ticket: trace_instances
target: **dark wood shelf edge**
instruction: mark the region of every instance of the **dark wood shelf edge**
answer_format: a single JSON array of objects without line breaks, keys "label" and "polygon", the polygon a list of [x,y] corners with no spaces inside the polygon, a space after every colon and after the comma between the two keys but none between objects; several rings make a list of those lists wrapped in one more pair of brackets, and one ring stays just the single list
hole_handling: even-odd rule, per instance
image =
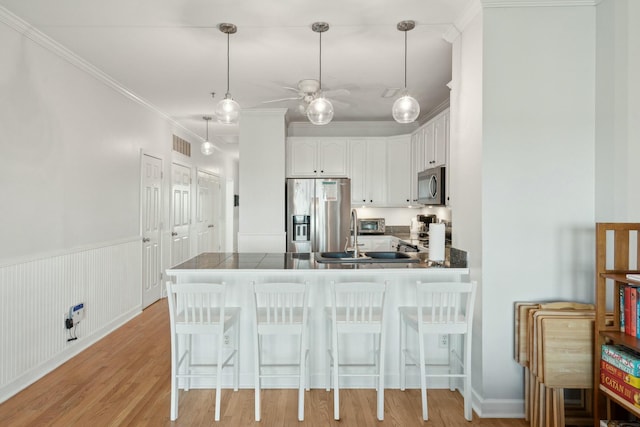
[{"label": "dark wood shelf edge", "polygon": [[640,274],[640,271],[636,270],[609,270],[600,273],[600,276],[607,279],[611,279],[619,282],[632,284],[636,284],[640,285],[640,281],[627,278],[625,274]]},{"label": "dark wood shelf edge", "polygon": [[618,395],[601,385],[599,387],[600,392],[606,395],[610,399],[630,412],[636,417],[640,417],[640,408],[635,406],[629,402],[625,401],[622,397]]},{"label": "dark wood shelf edge", "polygon": [[600,330],[599,332],[602,337],[605,337],[611,340],[616,344],[620,344],[640,352],[640,339],[619,331]]}]

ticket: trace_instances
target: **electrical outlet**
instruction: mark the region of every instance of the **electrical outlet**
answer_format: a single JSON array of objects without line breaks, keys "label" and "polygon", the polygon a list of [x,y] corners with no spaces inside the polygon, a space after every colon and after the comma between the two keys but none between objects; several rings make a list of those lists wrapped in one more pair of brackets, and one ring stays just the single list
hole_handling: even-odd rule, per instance
[{"label": "electrical outlet", "polygon": [[230,346],[230,339],[229,335],[224,335],[224,345],[228,346],[229,344]]},{"label": "electrical outlet", "polygon": [[442,348],[447,348],[448,346],[448,342],[449,336],[446,334],[442,334],[440,335],[439,336],[439,347]]},{"label": "electrical outlet", "polygon": [[84,318],[84,303],[80,303],[70,308],[71,318],[73,319],[74,323],[77,323]]}]

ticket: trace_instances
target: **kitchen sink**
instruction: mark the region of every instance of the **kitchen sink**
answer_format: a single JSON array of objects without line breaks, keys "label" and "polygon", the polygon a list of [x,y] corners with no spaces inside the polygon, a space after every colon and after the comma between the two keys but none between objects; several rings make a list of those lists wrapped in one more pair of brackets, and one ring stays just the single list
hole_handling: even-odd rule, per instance
[{"label": "kitchen sink", "polygon": [[412,258],[410,255],[404,252],[390,251],[372,251],[368,252],[365,252],[365,255],[370,258],[378,260],[382,259],[387,260],[402,260],[405,262],[410,262],[419,261],[415,258]]},{"label": "kitchen sink", "polygon": [[411,257],[412,256],[402,252],[381,252],[379,251],[365,252],[358,257],[354,257],[354,252],[344,251],[342,252],[326,252],[316,253],[315,256],[316,261],[322,263],[388,263],[392,262],[399,263],[408,263],[419,262],[419,259]]}]

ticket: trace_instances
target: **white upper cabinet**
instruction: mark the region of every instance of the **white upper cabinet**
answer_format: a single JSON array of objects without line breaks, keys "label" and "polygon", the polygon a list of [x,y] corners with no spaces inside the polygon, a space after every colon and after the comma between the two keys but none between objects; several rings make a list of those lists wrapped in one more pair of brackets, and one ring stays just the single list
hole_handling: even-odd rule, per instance
[{"label": "white upper cabinet", "polygon": [[320,138],[292,137],[287,139],[287,177],[348,177],[348,143],[346,139],[342,138]]},{"label": "white upper cabinet", "polygon": [[387,138],[386,150],[387,168],[387,206],[393,206],[397,207],[410,206],[417,202],[417,196],[413,196],[414,180],[417,184],[417,173],[413,167],[412,150],[413,141],[411,135],[402,135]]},{"label": "white upper cabinet", "polygon": [[449,109],[441,113],[424,126],[426,154],[426,169],[441,166],[445,166],[447,162],[447,154],[449,135]]},{"label": "white upper cabinet", "polygon": [[386,138],[361,138],[349,140],[350,154],[350,165],[351,193],[352,205],[363,206],[386,206],[386,181],[387,177],[386,168]]}]

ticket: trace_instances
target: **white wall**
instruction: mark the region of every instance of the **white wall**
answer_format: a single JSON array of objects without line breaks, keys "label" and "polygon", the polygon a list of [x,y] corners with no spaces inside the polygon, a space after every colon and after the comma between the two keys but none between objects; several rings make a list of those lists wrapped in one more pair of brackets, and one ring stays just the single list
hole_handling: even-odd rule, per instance
[{"label": "white wall", "polygon": [[640,220],[640,196],[638,192],[638,183],[640,183],[640,170],[637,165],[640,158],[640,98],[640,81],[637,77],[640,73],[640,30],[637,25],[637,21],[640,17],[640,5],[637,1],[621,0],[606,0],[598,4],[597,11],[597,58],[596,113],[597,117],[596,136],[596,217],[599,222],[634,222]]},{"label": "white wall", "polygon": [[[152,106],[128,93],[113,80],[4,10],[0,9],[0,120],[0,158],[4,159],[0,173],[0,235],[0,324],[0,402],[125,322],[141,311],[140,177],[141,151],[163,158],[165,177],[169,177],[172,159],[214,172],[224,178],[236,179],[233,161],[219,151],[205,159],[199,152],[200,138],[173,122]],[[86,318],[78,327],[78,341],[67,342],[63,319],[70,306],[79,302],[86,304]],[[172,134],[192,142],[192,158],[172,153]],[[168,240],[169,208],[169,180],[165,179],[163,213],[165,227],[163,240]],[[164,268],[168,258],[166,245]]]},{"label": "white wall", "polygon": [[595,6],[571,7],[527,7],[485,8],[483,14],[482,229],[482,300],[483,324],[482,397],[490,400],[511,399],[522,395],[522,370],[513,359],[513,302],[550,299],[593,300],[595,148]]}]

